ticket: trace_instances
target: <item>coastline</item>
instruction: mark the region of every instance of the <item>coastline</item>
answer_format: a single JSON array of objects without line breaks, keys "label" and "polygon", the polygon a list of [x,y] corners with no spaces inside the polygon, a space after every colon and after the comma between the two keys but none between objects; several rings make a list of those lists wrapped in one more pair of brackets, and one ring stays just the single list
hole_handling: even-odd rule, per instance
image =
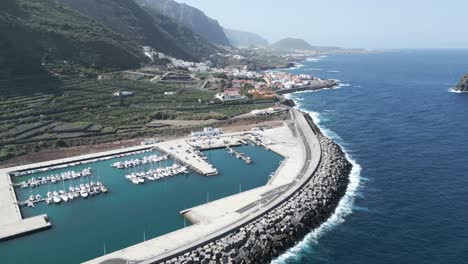
[{"label": "coastline", "polygon": [[[279,203],[263,212],[246,215],[242,223],[225,227],[203,239],[188,244],[144,260],[130,257],[135,254],[118,254],[93,260],[86,263],[104,263],[108,260],[133,261],[144,263],[208,263],[212,261],[224,263],[269,263],[288,254],[315,232],[327,227],[328,223],[340,215],[341,204],[350,199],[349,192],[355,190],[359,184],[355,177],[351,178],[352,174],[359,175],[360,166],[352,160],[342,147],[325,134],[314,120],[313,116],[299,110],[297,108],[291,111],[297,113],[304,118],[318,144],[320,151],[320,159],[313,171],[309,171],[307,175],[298,176],[296,186],[291,194],[277,202]],[[285,90],[277,94],[280,99],[283,95],[301,91],[329,89],[340,84],[337,80],[331,80],[324,85],[316,85]],[[290,100],[282,100],[287,106],[291,101],[295,106],[298,102],[285,97]],[[303,143],[309,148],[314,144]],[[288,185],[287,189],[293,187]]]},{"label": "coastline", "polygon": [[318,243],[318,239],[332,229],[344,222],[346,217],[353,212],[353,206],[355,197],[361,185],[361,167],[340,143],[341,138],[332,131],[322,125],[321,126],[320,113],[307,110],[301,107],[301,102],[298,100],[293,98],[294,93],[289,93],[284,96],[285,100],[293,102],[295,108],[308,114],[312,119],[314,123],[326,137],[334,141],[342,150],[347,160],[352,164],[352,168],[349,174],[349,182],[345,193],[339,202],[333,214],[319,226],[308,234],[300,241],[281,255],[270,262],[273,264],[283,264],[288,263],[291,261],[301,261],[302,252],[309,250],[310,244],[314,244]]}]

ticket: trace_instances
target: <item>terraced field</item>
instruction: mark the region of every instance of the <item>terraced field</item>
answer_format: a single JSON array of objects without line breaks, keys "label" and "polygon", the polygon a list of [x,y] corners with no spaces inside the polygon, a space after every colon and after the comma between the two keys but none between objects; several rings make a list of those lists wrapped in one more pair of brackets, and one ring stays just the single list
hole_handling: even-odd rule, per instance
[{"label": "terraced field", "polygon": [[[55,82],[53,92],[45,93],[28,94],[23,96],[5,96],[0,98],[0,161],[9,158],[31,151],[58,146],[89,144],[146,136],[155,136],[167,134],[187,133],[188,129],[172,126],[155,126],[150,123],[156,120],[178,119],[183,120],[204,120],[213,119],[222,120],[257,109],[271,106],[275,100],[265,100],[225,103],[213,98],[216,92],[163,83],[152,83],[148,81],[116,80],[99,80],[82,77],[64,77],[59,79],[59,86]],[[133,96],[124,97],[114,96],[115,92],[129,91],[133,92]],[[166,96],[164,92],[177,92],[176,96]],[[36,84],[28,83],[32,88],[26,89],[31,92]]]}]

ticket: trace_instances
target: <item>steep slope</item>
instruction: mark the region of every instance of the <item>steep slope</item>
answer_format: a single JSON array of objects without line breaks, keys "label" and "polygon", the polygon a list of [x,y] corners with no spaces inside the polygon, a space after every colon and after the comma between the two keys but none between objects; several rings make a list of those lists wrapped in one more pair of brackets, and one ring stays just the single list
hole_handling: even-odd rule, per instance
[{"label": "steep slope", "polygon": [[[95,21],[83,16],[53,0],[2,0],[0,4],[0,74],[3,81],[15,79],[19,76],[38,75],[47,75],[43,65],[67,62],[67,66],[72,65],[77,67],[104,68],[130,68],[137,67],[146,60],[139,46],[129,41],[122,36],[113,32]],[[7,85],[0,85],[1,89],[5,91]]]},{"label": "steep slope", "polygon": [[456,91],[463,92],[468,92],[468,74],[465,74],[460,81],[457,86],[456,86],[454,90]]},{"label": "steep slope", "polygon": [[[209,46],[199,37],[188,30],[180,30],[178,26],[165,16],[158,14],[149,14],[139,6],[136,2],[129,0],[58,0],[85,16],[92,18],[113,30],[142,45],[146,46],[150,46],[161,52],[181,59],[192,60],[201,59],[199,54],[206,55],[212,52],[213,47]],[[192,46],[196,46],[201,48],[203,52],[194,53]]]},{"label": "steep slope", "polygon": [[312,46],[304,40],[303,39],[291,38],[285,38],[269,46],[273,49],[281,51],[305,50],[312,50],[315,48]]},{"label": "steep slope", "polygon": [[222,28],[216,20],[208,17],[201,11],[185,4],[181,4],[171,0],[136,0],[140,5],[151,8],[160,13],[173,19],[180,24],[190,29],[197,34],[203,37],[210,42],[217,45],[227,46],[231,46],[231,45]]},{"label": "steep slope", "polygon": [[259,35],[252,33],[243,31],[228,29],[225,28],[224,31],[229,40],[231,44],[238,47],[243,46],[249,46],[264,47],[268,46],[268,41]]}]

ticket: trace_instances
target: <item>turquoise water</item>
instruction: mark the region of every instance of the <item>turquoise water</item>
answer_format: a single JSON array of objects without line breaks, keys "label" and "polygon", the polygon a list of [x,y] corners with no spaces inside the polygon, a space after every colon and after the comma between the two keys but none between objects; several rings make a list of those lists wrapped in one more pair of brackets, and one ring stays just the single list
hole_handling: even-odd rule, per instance
[{"label": "turquoise water", "polygon": [[[109,193],[86,199],[78,199],[58,205],[37,204],[35,208],[22,207],[22,214],[26,217],[47,213],[53,226],[51,229],[16,239],[0,243],[0,251],[1,263],[49,263],[79,263],[103,255],[105,247],[107,253],[138,243],[143,242],[144,238],[149,239],[183,228],[187,224],[179,211],[217,199],[267,184],[270,173],[278,168],[280,162],[283,158],[275,153],[249,145],[237,148],[252,157],[254,164],[248,165],[227,153],[226,149],[206,151],[209,162],[219,169],[220,176],[207,177],[192,173],[154,182],[149,182],[142,185],[133,185],[124,176],[130,170],[119,170],[110,166],[113,162],[155,154],[151,152],[132,156],[39,173],[27,177],[13,178],[17,182],[35,176],[45,176],[69,170],[81,170],[88,167],[93,169],[93,181],[100,180],[108,189]],[[61,183],[56,185],[46,185],[33,189],[33,194],[40,193],[43,197],[50,190],[64,189]],[[19,201],[26,200],[30,193],[30,189],[18,189],[17,194]],[[138,167],[138,171],[147,171],[151,166],[147,165]],[[82,180],[75,180],[73,186],[79,185]],[[168,161],[162,164],[168,166],[174,162]],[[67,181],[65,185],[66,190],[72,181]],[[83,183],[92,180],[85,177]]]}]

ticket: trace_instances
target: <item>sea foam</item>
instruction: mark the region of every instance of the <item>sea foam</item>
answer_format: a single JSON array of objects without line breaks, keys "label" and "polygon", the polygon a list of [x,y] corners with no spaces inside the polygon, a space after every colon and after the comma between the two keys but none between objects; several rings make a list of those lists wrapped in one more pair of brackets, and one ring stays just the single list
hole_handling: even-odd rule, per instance
[{"label": "sea foam", "polygon": [[449,92],[453,93],[462,94],[468,93],[468,91],[460,91],[454,89],[454,88],[450,88],[452,89],[449,89]]}]

